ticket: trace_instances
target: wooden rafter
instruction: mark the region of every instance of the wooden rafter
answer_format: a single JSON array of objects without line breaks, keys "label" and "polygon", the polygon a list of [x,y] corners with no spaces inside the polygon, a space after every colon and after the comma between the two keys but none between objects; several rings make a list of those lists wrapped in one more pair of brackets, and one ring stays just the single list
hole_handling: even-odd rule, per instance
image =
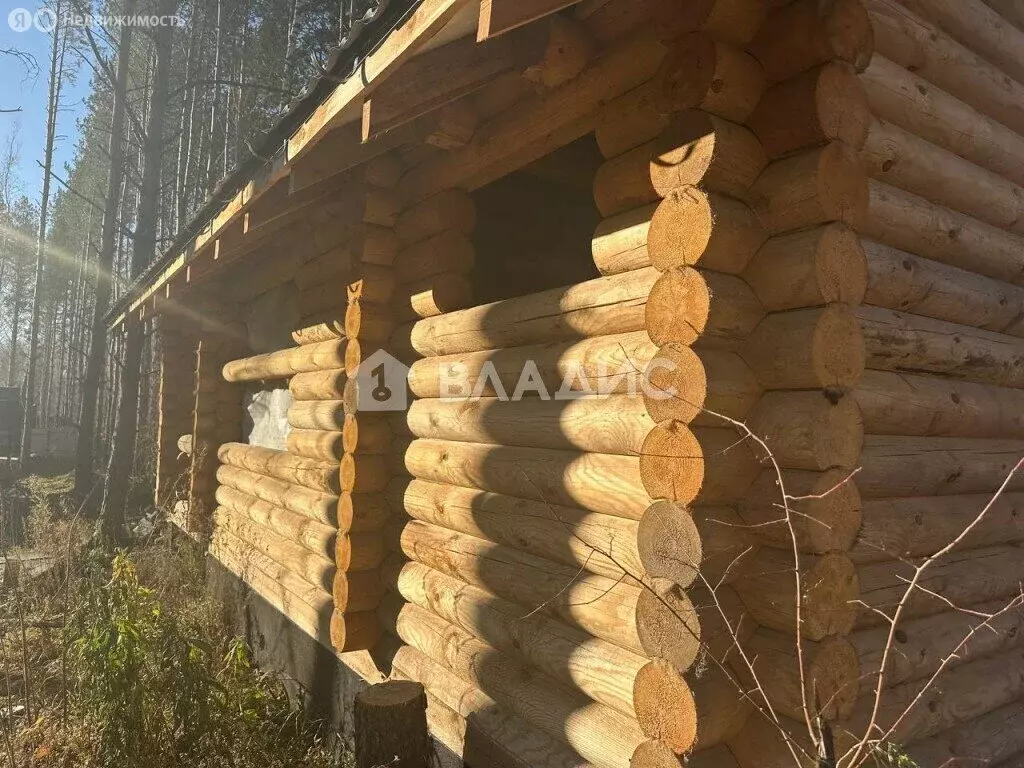
[{"label": "wooden rafter", "polygon": [[477,37],[478,41],[484,41],[498,36],[565,8],[577,4],[581,0],[481,0],[480,17]]}]

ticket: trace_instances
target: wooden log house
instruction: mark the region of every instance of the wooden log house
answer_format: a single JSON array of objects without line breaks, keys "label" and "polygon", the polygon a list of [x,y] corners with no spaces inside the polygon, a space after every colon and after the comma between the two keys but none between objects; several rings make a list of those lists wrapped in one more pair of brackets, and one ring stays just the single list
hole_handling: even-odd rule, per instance
[{"label": "wooden log house", "polygon": [[[152,274],[114,324],[154,323],[162,352],[157,500],[187,532],[207,537],[210,555],[367,681],[392,676],[423,682],[433,736],[473,766],[629,768],[676,766],[755,768],[817,764],[806,747],[805,700],[841,747],[870,723],[888,624],[916,564],[956,538],[995,494],[1024,451],[1024,15],[1010,0],[422,0],[306,114],[269,165],[253,173],[196,237]],[[1024,614],[1011,610],[963,645],[964,636],[1021,591],[1024,475],[1015,475],[982,522],[931,571],[903,613],[875,721],[921,765],[1017,766],[1024,762]],[[408,365],[408,405],[395,412],[364,410],[365,364],[382,350]],[[510,397],[525,371],[551,393],[578,374],[607,386],[576,398]],[[453,370],[482,383],[469,399],[448,396]],[[905,718],[899,715],[940,666],[945,671]],[[650,389],[624,385],[621,372],[647,373]],[[794,512],[780,515],[780,476]],[[281,428],[269,439],[260,419]]]}]

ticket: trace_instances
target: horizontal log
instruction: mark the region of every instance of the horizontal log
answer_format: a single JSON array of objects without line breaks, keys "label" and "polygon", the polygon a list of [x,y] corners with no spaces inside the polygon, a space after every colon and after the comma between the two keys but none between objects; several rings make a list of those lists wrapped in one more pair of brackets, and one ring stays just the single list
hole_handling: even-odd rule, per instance
[{"label": "horizontal log", "polygon": [[867,371],[853,395],[862,413],[867,434],[888,435],[1024,439],[1024,393],[1017,389],[998,387],[938,376],[880,371]]},{"label": "horizontal log", "polygon": [[399,253],[394,262],[394,276],[397,281],[404,284],[413,283],[446,272],[468,273],[472,268],[475,260],[475,249],[471,240],[459,231],[449,230],[406,247]]},{"label": "horizontal log", "polygon": [[353,301],[347,306],[344,319],[344,335],[349,338],[371,343],[382,343],[390,337],[395,325],[390,308],[385,306],[363,305],[362,301]]},{"label": "horizontal log", "polygon": [[[900,719],[892,738],[904,744],[940,733],[960,723],[970,721],[998,708],[1016,701],[1024,688],[1024,657],[1016,650],[988,658],[978,660],[944,672],[941,685],[932,686],[921,696],[922,684],[916,681],[897,686],[888,691],[879,708],[876,722],[885,732]],[[873,699],[863,698],[850,718],[850,733],[863,733],[866,725],[871,719]],[[848,737],[840,739],[837,748],[846,749],[851,745]]]},{"label": "horizontal log", "polygon": [[334,400],[343,398],[345,384],[348,378],[345,368],[295,374],[291,379],[288,386],[294,401],[315,401]]},{"label": "horizontal log", "polygon": [[875,115],[1001,176],[1017,184],[1024,184],[1024,136],[986,116],[928,81],[880,55],[876,55],[868,68],[861,76],[872,110]]},{"label": "horizontal log", "polygon": [[292,332],[292,338],[295,343],[302,346],[332,341],[338,339],[344,338],[346,334],[337,319],[340,313],[327,313],[327,318],[334,315],[335,319],[320,319],[326,315],[320,314],[306,317],[300,320],[300,327]]},{"label": "horizontal log", "polygon": [[509,663],[508,657],[430,612],[406,603],[394,620],[395,630],[401,639],[459,676],[478,685],[498,702],[549,733],[553,737],[563,739],[584,758],[599,768],[626,768],[635,749],[645,739],[635,721],[601,704],[590,702],[581,694],[559,685],[546,676],[539,676]]},{"label": "horizontal log", "polygon": [[450,230],[468,234],[473,230],[476,220],[476,207],[471,197],[461,189],[452,188],[440,192],[419,202],[401,213],[395,225],[395,233],[404,246],[427,239],[442,232]]},{"label": "horizontal log", "polygon": [[878,181],[869,183],[870,215],[861,230],[864,235],[878,242],[965,270],[1007,282],[1021,282],[1024,269],[1021,250],[1024,238],[989,225]]},{"label": "horizontal log", "polygon": [[604,217],[610,217],[655,202],[659,197],[657,190],[653,187],[650,170],[652,164],[651,160],[656,152],[655,141],[650,141],[617,157],[609,159],[598,168],[593,181],[593,198],[599,213]]},{"label": "horizontal log", "polygon": [[862,592],[857,571],[849,559],[841,555],[805,556],[800,559],[802,596],[797,600],[793,557],[791,553],[765,547],[744,565],[743,577],[735,583],[735,587],[752,617],[763,626],[787,634],[796,634],[799,603],[800,634],[812,640],[820,640],[830,635],[847,633],[853,627],[858,611],[856,602]]},{"label": "horizontal log", "polygon": [[708,189],[739,198],[743,198],[767,163],[767,158],[758,138],[747,128],[702,110],[688,110],[675,116],[666,128],[653,142],[652,151],[645,157],[645,175],[657,197],[664,197],[675,189],[699,184]]},{"label": "horizontal log", "polygon": [[439,702],[465,720],[462,724],[470,734],[471,743],[456,754],[463,754],[466,760],[484,760],[505,766],[482,745],[472,741],[472,733],[477,730],[500,747],[502,760],[511,761],[510,768],[577,768],[581,758],[561,740],[557,740],[531,725],[508,709],[500,706],[479,688],[452,673],[450,669],[432,660],[411,646],[403,645],[394,657],[393,668],[398,678],[421,682],[428,693],[428,723],[436,736],[436,725],[431,719],[431,709]]},{"label": "horizontal log", "polygon": [[342,613],[336,609],[331,617],[330,634],[333,650],[337,653],[345,653],[357,651],[368,651],[377,644],[380,634],[380,630],[376,614],[372,610],[354,613]]},{"label": "horizontal log", "polygon": [[860,155],[871,177],[997,227],[1019,232],[1024,225],[1024,188],[949,151],[888,122],[876,119],[872,122],[869,134]]},{"label": "horizontal log", "polygon": [[230,362],[224,366],[222,374],[225,380],[229,382],[254,381],[289,377],[296,373],[344,367],[344,356],[346,344],[345,340],[337,340],[291,348]]},{"label": "horizontal log", "polygon": [[[860,470],[856,482],[865,498],[888,498],[914,496],[941,496],[966,493],[993,493],[1007,478],[1024,453],[1024,442],[1017,440],[990,440],[954,438],[881,436],[868,436],[865,441]],[[1024,490],[1024,478],[1017,472],[1006,489],[1012,491]]]},{"label": "horizontal log", "polygon": [[521,381],[529,385],[529,392],[537,391],[541,382],[550,397],[557,392],[568,393],[611,394],[641,392],[649,399],[670,403],[657,388],[672,393],[667,387],[671,384],[676,394],[675,400],[684,403],[703,403],[705,382],[699,358],[690,349],[671,344],[659,351],[643,330],[633,333],[597,337],[581,341],[519,347],[500,350],[460,354],[417,360],[410,368],[408,380],[412,394],[422,398],[482,396],[511,397]]},{"label": "horizontal log", "polygon": [[339,431],[343,429],[345,417],[344,400],[337,400],[314,400],[293,402],[288,413],[288,422],[292,428],[304,430],[329,431]]},{"label": "horizontal log", "polygon": [[747,123],[769,157],[778,158],[797,150],[838,140],[857,150],[864,145],[871,120],[871,113],[864,90],[852,65],[841,61],[832,61],[784,81],[767,90]]},{"label": "horizontal log", "polygon": [[965,380],[1017,388],[1024,388],[1024,341],[1019,338],[892,310],[863,306],[853,311],[862,328],[868,367],[881,370],[951,374]]},{"label": "horizontal log", "polygon": [[[344,288],[348,303],[355,301],[364,302],[368,304],[385,304],[391,301],[399,292],[396,286],[393,268],[372,264],[362,264],[359,271]],[[346,303],[343,299],[340,304],[343,308]],[[328,286],[332,291],[334,286]]]},{"label": "horizontal log", "polygon": [[[762,389],[753,373],[738,354],[725,351],[699,349],[694,351],[703,366],[707,389],[702,410],[698,410],[691,423],[695,426],[720,427],[729,423],[721,417],[742,421],[750,412],[762,395]],[[669,400],[648,399],[647,408],[653,419],[660,422],[671,418],[686,423],[690,415],[681,399],[688,396],[686,387],[680,387],[673,383],[662,386],[657,376],[651,374],[651,383],[665,390],[674,389],[681,394]],[[674,348],[678,350],[690,349],[679,345],[668,345],[659,352],[665,357],[667,349]],[[695,410],[701,407],[699,402],[691,401]]]},{"label": "horizontal log", "polygon": [[340,492],[337,463],[294,456],[287,452],[271,450],[241,443],[227,443],[220,446],[217,455],[221,463],[325,493],[336,495]]},{"label": "horizontal log", "polygon": [[898,558],[916,558],[935,554],[966,531],[992,501],[992,505],[959,546],[968,549],[1018,542],[1024,539],[1024,523],[1019,521],[1024,493],[1003,493],[993,503],[993,494],[974,494],[933,497],[914,497],[890,499],[871,499],[864,502],[862,525],[849,557],[859,564]]},{"label": "horizontal log", "polygon": [[1024,79],[1024,66],[1020,59],[1024,44],[1024,31],[1008,23],[994,10],[980,0],[963,0],[957,3],[946,0],[907,0],[905,5],[920,16],[934,20],[938,26],[986,59],[999,67],[1010,76],[1020,80]]},{"label": "horizontal log", "polygon": [[255,498],[227,486],[221,485],[216,490],[216,499],[218,504],[235,513],[247,516],[255,522],[268,528],[287,540],[300,544],[311,552],[329,560],[334,559],[338,563],[336,542],[338,538],[337,529],[284,508]]},{"label": "horizontal log", "polygon": [[865,302],[869,304],[1019,337],[1024,335],[1024,288],[1009,284],[906,253],[897,249],[867,241],[865,245],[869,275],[869,284]]},{"label": "horizontal log", "polygon": [[865,366],[865,345],[859,320],[849,311],[837,305],[830,305],[824,308],[802,309],[770,314],[758,325],[740,353],[763,387],[770,389],[790,389],[819,388],[842,391],[856,387]]},{"label": "horizontal log", "polygon": [[813,0],[801,0],[785,5],[781,4],[770,12],[749,46],[749,50],[762,65],[769,82],[779,82],[818,65],[837,59],[851,63],[858,71],[866,67],[872,56],[873,38],[870,20],[860,0],[843,0],[823,6]]},{"label": "horizontal log", "polygon": [[339,473],[341,489],[346,492],[357,493],[381,492],[386,486],[390,475],[386,459],[380,455],[361,454],[357,456],[346,453],[341,461]]},{"label": "horizontal log", "polygon": [[584,569],[590,572],[616,579],[641,579],[644,572],[638,552],[637,523],[620,517],[598,514],[579,509],[444,484],[395,478],[389,485],[388,496],[390,506],[417,520],[524,551],[555,562]]},{"label": "horizontal log", "polygon": [[651,265],[647,247],[648,233],[652,217],[658,205],[652,204],[619,214],[603,220],[595,230],[592,240],[592,255],[595,264],[602,275],[612,275],[639,269]]},{"label": "horizontal log", "polygon": [[[330,593],[313,587],[296,576],[289,577],[288,572],[227,531],[215,535],[211,542],[211,553],[226,569],[244,582],[256,593],[309,636],[326,647],[330,647],[330,621],[333,610],[333,603]],[[289,587],[299,590],[293,592]]]},{"label": "horizontal log", "polygon": [[395,296],[396,320],[404,319],[425,318],[465,308],[473,304],[473,286],[464,274],[446,273],[427,278],[421,281],[400,287]]},{"label": "horizontal log", "polygon": [[315,288],[325,282],[342,283],[346,281],[354,266],[353,252],[347,247],[332,249],[311,260],[304,263],[296,272],[294,280],[296,286],[301,293]]},{"label": "horizontal log", "polygon": [[647,297],[659,274],[649,268],[596,279],[573,285],[474,307],[419,321],[410,328],[398,330],[393,338],[404,344],[407,337],[412,349],[424,357],[517,346],[542,342],[567,340],[635,331],[644,328],[644,309]]},{"label": "horizontal log", "polygon": [[865,4],[870,13],[878,52],[894,62],[910,70],[978,110],[990,116],[1019,133],[1024,132],[1024,88],[1019,81],[1007,76],[1001,69],[944,32],[930,20],[922,18],[894,0],[870,0]]},{"label": "horizontal log", "polygon": [[646,306],[646,326],[652,341],[660,345],[672,342],[691,344],[699,340],[703,348],[734,350],[738,348],[765,315],[763,306],[747,283],[735,276],[704,270],[698,271],[688,267],[676,267],[664,272],[651,289]]},{"label": "horizontal log", "polygon": [[802,392],[780,391],[765,393],[748,418],[748,427],[764,441],[775,462],[783,468],[818,470],[855,467],[860,458],[864,432],[863,420],[855,400],[849,397],[836,399],[821,392]]},{"label": "horizontal log", "polygon": [[338,527],[337,496],[319,492],[253,473],[246,470],[225,465],[216,470],[216,481],[250,496],[276,505],[331,526]]},{"label": "horizontal log", "polygon": [[839,141],[824,146],[771,162],[749,192],[753,207],[766,229],[773,235],[833,221],[839,221],[856,227],[865,220],[868,210],[868,191],[867,176],[854,151]]},{"label": "horizontal log", "polygon": [[385,453],[389,450],[394,439],[394,435],[389,427],[385,414],[366,413],[359,415],[347,414],[345,420],[342,432],[344,450],[350,454],[377,455]]},{"label": "horizontal log", "polygon": [[921,587],[907,596],[910,580],[914,575],[914,565],[920,565],[920,560],[901,562],[884,562],[862,565],[857,570],[861,586],[860,597],[864,605],[857,614],[857,628],[883,625],[906,597],[902,615],[908,618],[931,615],[949,610],[949,602],[961,607],[1006,597],[1006,602],[1019,592],[1019,546],[998,546],[972,550],[954,550],[930,566],[916,583]]},{"label": "horizontal log", "polygon": [[551,450],[420,439],[411,442],[401,458],[404,468],[411,476],[428,481],[446,483],[586,509],[631,519],[639,519],[649,502],[640,477],[640,458],[633,457]]},{"label": "horizontal log", "polygon": [[233,534],[284,567],[307,581],[311,585],[328,591],[332,588],[335,574],[337,569],[333,560],[314,553],[304,547],[277,534],[269,528],[253,521],[247,514],[233,511],[222,506],[217,509],[214,519],[215,528],[224,527]]},{"label": "horizontal log", "polygon": [[[336,559],[339,570],[334,583],[335,605],[348,611],[371,610],[375,608],[385,588],[380,582],[380,568],[387,557],[392,553],[384,533],[380,531],[367,531],[358,533],[340,533],[338,537],[338,553]],[[358,609],[352,606],[356,601],[360,601]]]},{"label": "horizontal log", "polygon": [[[974,614],[949,610],[935,615],[902,621],[895,637],[895,645],[889,655],[883,687],[888,688],[908,682],[925,680],[934,674],[948,657],[947,666],[952,667],[1019,647],[1024,629],[1024,612],[1017,610],[1006,611],[995,617],[1007,604],[1003,599],[970,606]],[[857,653],[865,691],[875,689],[884,651],[889,641],[890,627],[886,625],[854,631],[847,638]],[[992,629],[982,626],[988,620]],[[970,642],[963,643],[970,633]]]},{"label": "horizontal log", "polygon": [[675,0],[653,3],[651,10],[652,18],[665,33],[667,37],[674,37],[684,32],[703,32],[714,38],[739,45],[743,45],[751,40],[764,20],[767,6],[759,0],[701,0],[690,3],[680,3]]},{"label": "horizontal log", "polygon": [[744,123],[758,103],[766,87],[763,71],[754,58],[738,47],[715,40],[703,33],[690,33],[677,39],[657,74],[658,106],[663,113],[669,114],[692,108],[698,108],[737,123]]},{"label": "horizontal log", "polygon": [[699,448],[693,453],[687,453],[688,442],[662,444],[658,437],[664,433],[665,424],[649,436],[645,450],[663,456],[665,463],[651,463],[647,465],[661,473],[657,483],[648,480],[649,491],[653,488],[660,490],[662,486],[672,487],[672,492],[667,491],[657,496],[687,504],[686,496],[690,493],[683,482],[689,479],[683,459],[696,466],[697,460],[691,456],[698,455],[703,466],[703,480],[694,477],[694,482],[699,484],[699,502],[703,504],[729,504],[742,496],[761,471],[762,463],[759,451],[731,427],[708,428],[704,427],[692,429]]},{"label": "horizontal log", "polygon": [[[820,712],[824,719],[830,721],[843,720],[851,714],[861,689],[860,668],[855,648],[844,639],[831,637],[817,643],[803,641],[802,657],[798,659],[797,640],[794,635],[761,628],[745,641],[743,648],[750,667],[736,656],[732,660],[732,666],[739,678],[751,684],[756,680],[760,691],[755,697],[766,696],[772,707],[788,717],[800,720],[804,717],[804,701],[811,712]],[[805,690],[801,694],[801,681]]]},{"label": "horizontal log", "polygon": [[645,571],[650,577],[669,580],[682,587],[687,587],[696,579],[704,558],[700,531],[689,511],[681,505],[662,500],[654,503],[645,512],[634,535],[635,545],[642,567],[636,574],[641,577]]},{"label": "horizontal log", "polygon": [[401,534],[401,550],[409,559],[524,606],[524,613],[532,610],[559,617],[571,626],[578,627],[592,635],[642,655],[644,651],[637,630],[637,603],[642,592],[641,588],[621,581],[579,571],[520,551],[416,521],[406,523]]},{"label": "horizontal log", "polygon": [[299,429],[291,428],[289,432],[286,442],[288,452],[295,455],[325,461],[333,461],[338,462],[344,454],[343,435],[342,431],[328,431],[308,429]]},{"label": "horizontal log", "polygon": [[971,720],[963,722],[937,735],[907,746],[905,751],[919,765],[935,765],[978,762],[983,762],[992,765],[1002,765],[1001,760],[1014,757],[1024,751],[1024,705],[1014,701]]},{"label": "horizontal log", "polygon": [[648,415],[642,399],[624,394],[607,397],[587,397],[563,400],[547,400],[532,398],[511,402],[490,398],[475,400],[450,400],[424,399],[413,402],[405,414],[396,414],[396,428],[415,437],[510,446],[535,447],[637,456],[641,453],[644,440],[655,424]]},{"label": "horizontal log", "polygon": [[[647,659],[613,644],[592,637],[543,614],[523,617],[522,607],[498,598],[494,594],[433,570],[419,563],[405,563],[396,579],[397,591],[405,600],[444,619],[513,658],[518,657],[530,666],[606,705],[630,717],[634,717],[634,688],[639,673],[648,663]],[[679,696],[690,697],[689,688],[679,674],[662,678]]]},{"label": "horizontal log", "polygon": [[733,274],[740,274],[769,235],[756,214],[745,203],[727,196],[694,188],[674,190],[659,204],[652,217],[647,235],[647,250],[652,265],[661,271],[675,266],[698,265],[707,269]]},{"label": "horizontal log", "polygon": [[339,516],[343,519],[351,520],[351,533],[375,532],[382,530],[391,521],[391,513],[386,500],[383,494],[374,492],[363,493],[343,492],[338,500]]},{"label": "horizontal log", "polygon": [[614,158],[654,139],[667,127],[671,119],[670,115],[664,114],[659,110],[657,81],[652,80],[633,89],[604,105],[599,113],[594,133],[600,151],[606,159]]},{"label": "horizontal log", "polygon": [[854,306],[863,302],[867,288],[868,274],[864,249],[857,234],[847,226],[839,223],[828,224],[771,238],[764,243],[742,274],[742,278],[749,284],[767,311],[778,311],[840,303]]}]

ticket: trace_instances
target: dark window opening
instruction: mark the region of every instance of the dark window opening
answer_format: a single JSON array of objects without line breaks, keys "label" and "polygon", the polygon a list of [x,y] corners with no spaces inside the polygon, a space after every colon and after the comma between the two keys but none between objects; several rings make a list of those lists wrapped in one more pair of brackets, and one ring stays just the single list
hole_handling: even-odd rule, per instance
[{"label": "dark window opening", "polygon": [[482,304],[586,281],[600,276],[591,256],[591,239],[600,217],[595,205],[592,191],[594,175],[603,161],[592,133],[476,191],[477,222],[473,237],[477,253],[476,265],[472,277],[476,302]]}]

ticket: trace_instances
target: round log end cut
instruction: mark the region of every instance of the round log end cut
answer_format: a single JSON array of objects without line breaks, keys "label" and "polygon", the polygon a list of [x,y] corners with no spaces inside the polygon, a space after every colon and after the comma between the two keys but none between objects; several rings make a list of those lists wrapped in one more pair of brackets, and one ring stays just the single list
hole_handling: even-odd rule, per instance
[{"label": "round log end cut", "polygon": [[677,422],[666,422],[654,428],[645,439],[641,450],[640,465],[641,482],[652,498],[669,500],[686,504],[693,500],[700,490],[704,475],[704,456],[700,443],[689,428],[684,424]]},{"label": "round log end cut", "polygon": [[858,234],[848,226],[838,223],[832,223],[823,228],[815,253],[815,274],[820,293],[825,303],[842,303],[852,306],[862,304],[866,293],[868,280],[867,258]]},{"label": "round log end cut", "polygon": [[669,580],[655,578],[642,588],[637,604],[636,613],[637,634],[647,657],[665,659],[678,670],[686,670],[696,659],[701,644],[701,630],[696,610],[681,586]]},{"label": "round log end cut", "polygon": [[648,252],[653,266],[661,272],[675,266],[695,264],[706,250],[711,238],[715,223],[707,193],[693,187],[676,189],[659,204],[652,217],[647,240]]},{"label": "round log end cut", "polygon": [[700,184],[736,196],[745,194],[768,161],[759,141],[750,130],[701,110],[687,110],[676,117],[654,143],[654,153],[649,163],[649,175],[654,190],[663,198],[676,188]]},{"label": "round log end cut", "polygon": [[857,653],[852,645],[844,638],[833,637],[823,640],[810,662],[810,680],[812,701],[820,708],[823,716],[829,720],[845,720],[851,715],[859,693],[860,667]]},{"label": "round log end cut", "polygon": [[847,557],[837,554],[821,556],[803,576],[803,619],[808,637],[817,638],[846,634],[852,629],[858,608],[855,602],[860,595],[859,580],[855,566]]},{"label": "round log end cut", "polygon": [[855,227],[862,225],[866,221],[869,204],[869,188],[867,172],[857,155],[851,148],[840,142],[832,142],[821,152],[818,162],[818,193],[822,209],[828,220],[841,221]]},{"label": "round log end cut", "polygon": [[677,343],[669,343],[659,349],[657,354],[649,363],[645,372],[644,401],[648,413],[656,423],[672,420],[682,423],[689,423],[700,413],[707,396],[707,378],[703,362],[688,345]]},{"label": "round log end cut", "polygon": [[644,734],[651,738],[662,742],[678,755],[684,753],[693,745],[697,730],[697,708],[690,688],[683,676],[670,662],[664,659],[655,659],[641,669],[634,680],[633,699],[637,720]]},{"label": "round log end cut", "polygon": [[639,556],[646,572],[653,577],[668,579],[683,587],[690,585],[696,578],[702,559],[702,548],[700,534],[689,512],[678,504],[666,501],[657,501],[646,510],[638,526],[637,545]]},{"label": "round log end cut", "polygon": [[634,752],[630,762],[629,768],[680,768],[681,762],[679,755],[675,754],[667,745],[659,741],[651,740],[640,744]]},{"label": "round log end cut", "polygon": [[656,77],[655,106],[661,114],[670,114],[700,106],[712,88],[723,89],[723,83],[715,83],[716,59],[716,43],[706,34],[695,32],[684,35],[676,40],[673,49],[664,61]]},{"label": "round log end cut", "polygon": [[811,358],[815,376],[823,388],[848,391],[854,388],[859,382],[864,370],[866,358],[865,344],[860,324],[852,314],[838,307],[830,306],[823,312],[814,328],[811,343]]},{"label": "round log end cut", "polygon": [[829,4],[831,11],[826,18],[825,29],[829,46],[835,58],[851,63],[859,73],[868,67],[874,52],[874,32],[870,17],[864,3],[860,0],[838,0]]},{"label": "round log end cut", "polygon": [[664,272],[658,279],[651,290],[646,307],[646,324],[649,336],[654,343],[660,345],[670,342],[692,344],[704,332],[711,309],[711,292],[703,276],[695,269],[688,267],[677,267]]}]

